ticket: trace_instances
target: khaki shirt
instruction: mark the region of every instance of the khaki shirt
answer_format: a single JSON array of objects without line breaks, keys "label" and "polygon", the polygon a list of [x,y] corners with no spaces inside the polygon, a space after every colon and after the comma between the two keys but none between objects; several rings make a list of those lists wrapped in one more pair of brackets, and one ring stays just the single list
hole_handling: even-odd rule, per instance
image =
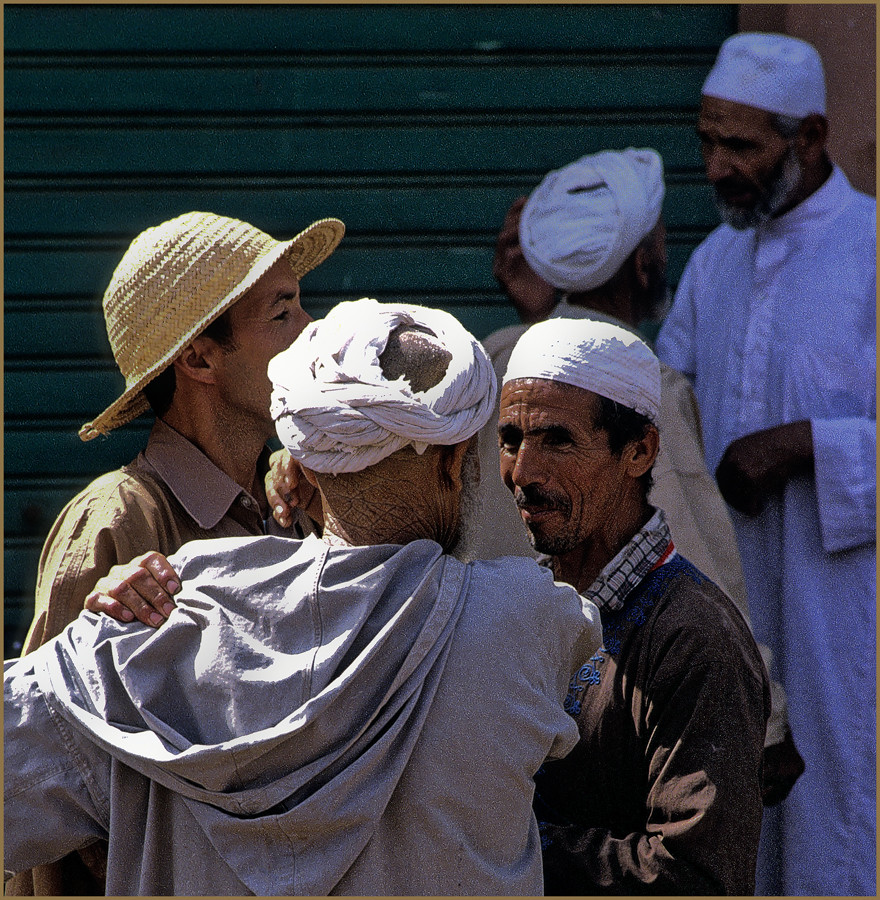
[{"label": "khaki shirt", "polygon": [[[266,497],[255,498],[224,473],[193,444],[158,418],[152,428],[146,448],[132,463],[96,479],[66,505],[54,523],[41,552],[35,600],[35,613],[22,653],[30,652],[55,637],[78,616],[96,583],[111,567],[153,550],[168,556],[190,540],[283,533],[271,517],[264,521],[260,508]],[[6,887],[7,896],[42,894],[101,893],[100,880],[106,853],[96,845],[54,863],[18,874]],[[301,537],[316,530],[306,515],[300,515],[291,536]],[[258,473],[268,471],[268,453],[266,449],[258,462]]]},{"label": "khaki shirt", "polygon": [[[22,652],[29,652],[61,632],[79,613],[96,582],[116,564],[124,563],[152,549],[168,556],[189,540],[265,534],[266,528],[258,501],[219,469],[199,449],[159,419],[152,429],[146,449],[130,464],[99,477],[65,506],[49,533],[40,558],[35,601],[35,615]],[[266,471],[268,450],[260,460],[261,471]]]}]

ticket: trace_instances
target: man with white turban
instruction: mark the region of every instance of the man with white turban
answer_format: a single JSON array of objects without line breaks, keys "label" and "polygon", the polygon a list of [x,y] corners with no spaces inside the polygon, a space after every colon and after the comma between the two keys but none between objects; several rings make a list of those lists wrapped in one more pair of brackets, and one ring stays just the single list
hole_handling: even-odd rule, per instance
[{"label": "man with white turban", "polygon": [[555,577],[574,586],[600,608],[604,644],[572,679],[566,706],[580,729],[581,741],[566,759],[546,763],[538,777],[536,806],[542,833],[546,894],[613,894],[752,894],[762,811],[761,758],[770,699],[766,672],[748,626],[729,598],[676,549],[663,512],[647,501],[660,438],[656,425],[660,404],[660,364],[647,346],[629,331],[604,321],[551,319],[534,325],[517,342],[504,375],[498,429],[502,478],[513,495],[535,550],[546,555]]},{"label": "man with white turban", "polygon": [[494,409],[496,379],[481,345],[447,312],[365,299],[340,305],[270,363],[273,413],[286,446],[321,493],[324,536],[231,538],[189,543],[169,559],[182,580],[175,608],[161,629],[86,612],[61,635],[5,669],[5,869],[18,871],[102,836],[109,840],[107,893],[117,895],[525,895],[542,893],[540,837],[532,808],[535,772],[546,758],[564,755],[578,740],[577,728],[562,706],[571,676],[602,640],[596,607],[530,559],[464,564],[450,555],[462,529],[462,500],[475,473],[474,436]]},{"label": "man with white turban", "polygon": [[697,133],[724,223],[694,251],[656,345],[660,358],[692,378],[701,410],[707,462],[730,506],[743,564],[755,634],[772,648],[777,676],[786,688],[792,732],[807,768],[778,813],[766,818],[758,886],[761,893],[793,895],[876,895],[876,202],[855,190],[826,153],[825,86],[821,59],[812,45],[783,35],[745,33],[726,40],[704,84]]}]

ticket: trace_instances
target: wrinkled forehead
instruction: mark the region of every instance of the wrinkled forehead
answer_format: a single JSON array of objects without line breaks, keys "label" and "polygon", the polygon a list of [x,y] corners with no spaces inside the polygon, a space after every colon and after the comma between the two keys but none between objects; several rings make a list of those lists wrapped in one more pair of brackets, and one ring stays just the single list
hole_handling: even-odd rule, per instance
[{"label": "wrinkled forehead", "polygon": [[556,424],[567,424],[592,420],[592,415],[598,402],[598,395],[589,390],[562,382],[541,378],[518,378],[505,383],[501,393],[499,416],[499,423],[529,423],[530,427],[537,427],[537,423],[543,424],[551,420]]},{"label": "wrinkled forehead", "polygon": [[775,115],[765,110],[728,100],[707,95],[702,95],[697,129],[716,131],[725,137],[756,138],[764,138],[771,134],[777,134]]}]

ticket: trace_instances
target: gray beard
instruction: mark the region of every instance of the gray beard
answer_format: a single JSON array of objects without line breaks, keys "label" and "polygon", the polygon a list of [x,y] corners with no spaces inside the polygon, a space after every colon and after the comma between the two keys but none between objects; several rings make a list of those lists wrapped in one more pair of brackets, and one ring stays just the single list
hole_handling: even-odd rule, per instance
[{"label": "gray beard", "polygon": [[460,496],[460,505],[459,528],[455,543],[449,553],[462,562],[472,562],[476,557],[474,550],[477,534],[480,487],[479,460],[478,445],[475,441],[465,454],[462,465],[462,490]]},{"label": "gray beard", "polygon": [[716,206],[723,221],[735,229],[743,230],[760,226],[771,220],[788,201],[800,182],[802,170],[793,147],[789,148],[783,160],[782,168],[778,176],[772,181],[766,194],[758,199],[751,208],[745,209],[729,205],[716,191],[715,198]]}]

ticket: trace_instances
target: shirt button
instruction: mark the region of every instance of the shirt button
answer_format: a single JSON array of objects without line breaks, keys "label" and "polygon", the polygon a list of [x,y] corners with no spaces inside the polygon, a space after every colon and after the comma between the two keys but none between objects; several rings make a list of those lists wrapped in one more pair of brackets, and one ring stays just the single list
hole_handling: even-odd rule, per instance
[{"label": "shirt button", "polygon": [[243,495],[241,501],[242,505],[247,509],[253,509],[254,504],[250,497]]}]

